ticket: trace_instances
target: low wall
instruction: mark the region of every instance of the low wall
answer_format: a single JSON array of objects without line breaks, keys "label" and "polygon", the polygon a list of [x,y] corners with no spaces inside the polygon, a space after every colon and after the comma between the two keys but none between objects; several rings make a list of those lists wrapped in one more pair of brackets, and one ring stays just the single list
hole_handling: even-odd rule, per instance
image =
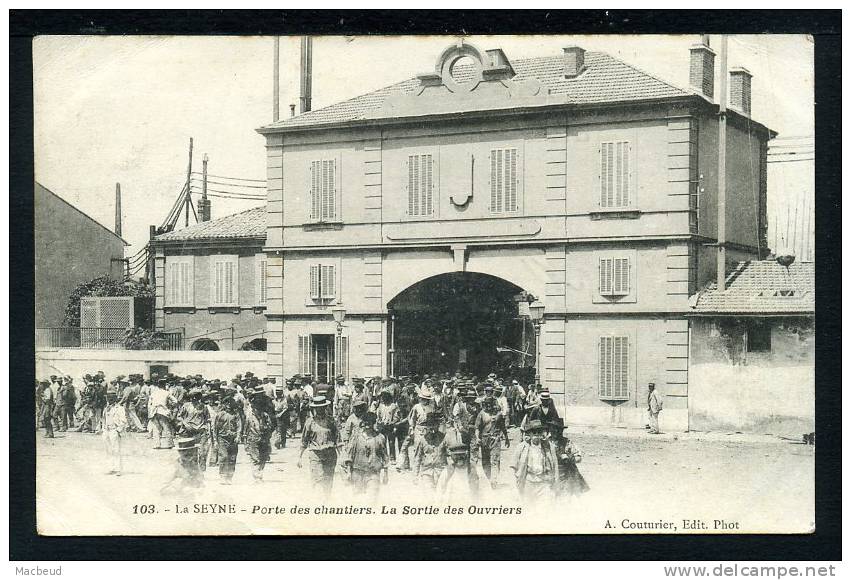
[{"label": "low wall", "polygon": [[168,371],[180,376],[200,374],[207,378],[229,379],[236,375],[250,371],[261,377],[266,376],[266,352],[258,351],[176,351],[154,350],[113,350],[57,349],[36,352],[36,377],[40,379],[55,375],[68,375],[74,378],[76,384],[82,384],[82,377],[86,374],[94,374],[101,369],[109,380],[118,375],[127,375],[131,373],[143,373],[146,377],[150,377],[150,369],[153,365],[167,367]]},{"label": "low wall", "polygon": [[799,437],[804,433],[814,431],[815,384],[813,367],[808,364],[775,368],[767,366],[731,365],[720,363],[693,364],[689,373],[689,426],[691,430],[706,431],[733,431],[794,437]]}]

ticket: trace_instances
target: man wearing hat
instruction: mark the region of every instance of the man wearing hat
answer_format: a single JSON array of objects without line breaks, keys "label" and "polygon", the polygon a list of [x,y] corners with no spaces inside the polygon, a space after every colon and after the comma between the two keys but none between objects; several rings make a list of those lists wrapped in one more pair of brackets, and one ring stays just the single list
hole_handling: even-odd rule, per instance
[{"label": "man wearing hat", "polygon": [[53,421],[53,417],[55,401],[55,396],[50,381],[45,380],[41,382],[41,414],[40,419],[45,431],[45,438],[54,438]]},{"label": "man wearing hat", "polygon": [[122,439],[127,428],[128,424],[125,407],[118,400],[118,388],[109,387],[106,392],[107,405],[104,411],[103,424],[103,436],[107,453],[110,458],[111,468],[108,474],[121,476],[123,467],[122,448]]},{"label": "man wearing hat", "polygon": [[339,442],[338,430],[335,422],[329,411],[330,403],[322,395],[311,399],[310,408],[312,415],[305,424],[301,440],[301,449],[297,466],[302,467],[302,457],[306,451],[310,451],[309,460],[310,474],[313,487],[319,490],[324,498],[329,497],[333,484],[334,475],[338,458],[337,449]]},{"label": "man wearing hat", "polygon": [[333,412],[335,419],[340,427],[341,427],[351,413],[352,409],[352,402],[353,388],[346,384],[344,375],[338,375],[335,380],[336,386],[334,391]]},{"label": "man wearing hat", "polygon": [[289,429],[289,409],[285,388],[276,386],[274,393],[274,409],[277,435],[277,439],[275,445],[277,449],[285,448]]},{"label": "man wearing hat", "polygon": [[353,378],[354,391],[352,398],[352,407],[357,402],[361,400],[365,402],[368,409],[371,403],[371,399],[368,392],[365,388],[365,379],[358,377]]},{"label": "man wearing hat", "polygon": [[161,490],[162,495],[170,495],[182,492],[186,487],[197,488],[202,485],[203,481],[198,458],[198,445],[193,437],[179,437],[175,439],[177,451],[177,463],[174,476]]},{"label": "man wearing hat", "polygon": [[495,490],[498,486],[498,482],[500,466],[501,450],[503,442],[503,433],[504,417],[493,395],[493,386],[486,386],[485,390],[486,394],[480,410],[475,420],[473,435],[473,445],[478,447],[482,464],[483,471]]},{"label": "man wearing hat", "polygon": [[160,379],[156,388],[152,391],[149,403],[150,415],[153,421],[152,428],[152,434],[154,441],[154,449],[170,449],[174,447],[173,437],[172,414],[172,409],[177,403],[167,389],[167,379]]},{"label": "man wearing hat", "polygon": [[387,444],[384,436],[375,430],[376,414],[371,412],[367,412],[362,415],[357,431],[345,447],[345,462],[354,495],[366,495],[369,501],[374,502],[377,498],[382,480],[387,482],[387,468],[389,461],[387,450]]},{"label": "man wearing hat", "polygon": [[249,392],[249,404],[246,409],[244,433],[245,448],[252,462],[252,473],[255,483],[262,482],[265,465],[270,460],[271,446],[272,424],[267,408],[267,400],[263,386],[255,385]]},{"label": "man wearing hat", "polygon": [[426,431],[425,421],[429,413],[437,412],[438,410],[434,402],[434,394],[430,386],[427,385],[420,388],[419,395],[419,401],[412,409],[408,419],[410,431],[410,433],[406,441],[403,445],[404,452],[408,452],[409,448],[413,445],[412,454],[412,468],[415,474],[417,470],[416,459],[416,449],[423,437]]},{"label": "man wearing hat", "polygon": [[528,502],[536,502],[548,499],[552,496],[553,486],[557,476],[557,462],[553,447],[544,436],[545,426],[539,419],[530,419],[525,426],[525,437],[518,446],[511,468],[514,470],[516,485],[521,497]]},{"label": "man wearing hat", "polygon": [[444,435],[439,428],[443,418],[442,413],[436,411],[428,414],[423,424],[424,430],[423,436],[415,451],[415,459],[414,463],[416,467],[414,475],[414,485],[422,483],[432,490],[436,490],[447,461],[447,449],[444,443]]},{"label": "man wearing hat", "polygon": [[343,424],[340,433],[340,443],[344,454],[350,441],[358,432],[362,419],[369,409],[365,400],[360,399],[353,403],[352,412]]},{"label": "man wearing hat", "polygon": [[208,409],[203,400],[203,390],[199,387],[194,387],[189,390],[186,399],[179,412],[177,420],[178,430],[178,435],[185,437],[191,437],[195,439],[197,445],[199,466],[200,472],[205,473],[210,443],[210,426],[211,422]]},{"label": "man wearing hat", "polygon": [[[376,410],[376,428],[386,439],[390,461],[396,463],[397,426],[403,418],[400,413],[397,403],[393,401],[393,395],[389,386],[383,389],[379,395],[379,404]],[[401,440],[397,443],[401,446]]]},{"label": "man wearing hat", "polygon": [[517,426],[522,422],[526,395],[525,391],[517,379],[513,379],[505,394],[508,403],[509,411],[509,419],[508,421],[510,426]]},{"label": "man wearing hat", "polygon": [[58,387],[57,394],[58,415],[60,426],[60,431],[67,431],[69,428],[74,429],[74,415],[76,408],[77,397],[76,390],[70,377],[64,377],[57,380]]},{"label": "man wearing hat", "polygon": [[648,412],[650,425],[649,430],[649,434],[658,434],[660,433],[658,417],[663,407],[663,402],[661,397],[655,388],[655,383],[651,382],[648,385]]},{"label": "man wearing hat", "polygon": [[526,423],[531,420],[539,420],[545,425],[559,418],[559,414],[549,391],[547,388],[541,388],[538,393],[538,399],[539,403],[536,406],[529,408],[520,429],[523,429]]}]

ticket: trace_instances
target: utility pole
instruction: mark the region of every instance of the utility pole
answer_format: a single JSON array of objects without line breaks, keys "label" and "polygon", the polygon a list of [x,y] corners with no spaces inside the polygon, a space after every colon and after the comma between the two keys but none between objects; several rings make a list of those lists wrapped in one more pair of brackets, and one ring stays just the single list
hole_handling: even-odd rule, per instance
[{"label": "utility pole", "polygon": [[280,117],[279,111],[280,95],[279,79],[280,57],[280,38],[275,35],[274,40],[273,67],[273,122],[277,122]]},{"label": "utility pole", "polygon": [[725,291],[726,277],[726,167],[726,155],[727,93],[728,87],[727,80],[728,76],[727,69],[727,35],[721,35],[720,58],[720,82],[718,128],[718,201],[717,206],[718,210],[717,239],[717,288],[721,291]]},{"label": "utility pole", "polygon": [[191,176],[192,166],[193,144],[193,138],[190,136],[189,153],[189,158],[187,172],[186,186],[185,209],[186,214],[185,217],[185,226],[189,226],[189,214],[191,199]]},{"label": "utility pole", "polygon": [[115,198],[115,221],[114,232],[117,236],[122,237],[122,203],[120,183],[116,183]]}]

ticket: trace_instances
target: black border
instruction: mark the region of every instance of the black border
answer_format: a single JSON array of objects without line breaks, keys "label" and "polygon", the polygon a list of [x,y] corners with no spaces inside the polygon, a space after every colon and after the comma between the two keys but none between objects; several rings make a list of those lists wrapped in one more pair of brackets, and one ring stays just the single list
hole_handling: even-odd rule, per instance
[{"label": "black border", "polygon": [[[840,218],[841,164],[841,10],[586,11],[350,11],[142,10],[108,11],[10,10],[10,428],[10,560],[160,560],[397,559],[507,559],[642,560],[841,560],[841,226]],[[820,393],[815,405],[819,440],[816,458],[816,533],[807,535],[667,536],[559,536],[285,537],[157,537],[41,537],[35,534],[35,471],[32,386],[34,378],[33,283],[33,116],[31,40],[37,34],[430,34],[481,34],[766,33],[806,33],[814,35],[816,86],[816,200],[818,270],[816,381]]]}]

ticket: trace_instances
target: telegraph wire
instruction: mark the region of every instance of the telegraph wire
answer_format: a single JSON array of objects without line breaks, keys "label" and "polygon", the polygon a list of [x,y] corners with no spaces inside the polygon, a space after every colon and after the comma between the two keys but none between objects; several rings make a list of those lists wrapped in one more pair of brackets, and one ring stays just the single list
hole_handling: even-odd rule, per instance
[{"label": "telegraph wire", "polygon": [[[266,183],[266,179],[256,179],[235,177],[223,176],[219,175],[207,174],[207,178],[212,177],[218,179],[241,181],[261,183]],[[201,172],[193,171],[192,174],[199,175],[203,175]]]},{"label": "telegraph wire", "polygon": [[[216,181],[207,179],[207,183],[229,187],[253,188],[256,189],[266,189],[266,185],[240,184],[224,182]],[[192,181],[196,183],[203,183],[203,179],[193,177]]]}]

